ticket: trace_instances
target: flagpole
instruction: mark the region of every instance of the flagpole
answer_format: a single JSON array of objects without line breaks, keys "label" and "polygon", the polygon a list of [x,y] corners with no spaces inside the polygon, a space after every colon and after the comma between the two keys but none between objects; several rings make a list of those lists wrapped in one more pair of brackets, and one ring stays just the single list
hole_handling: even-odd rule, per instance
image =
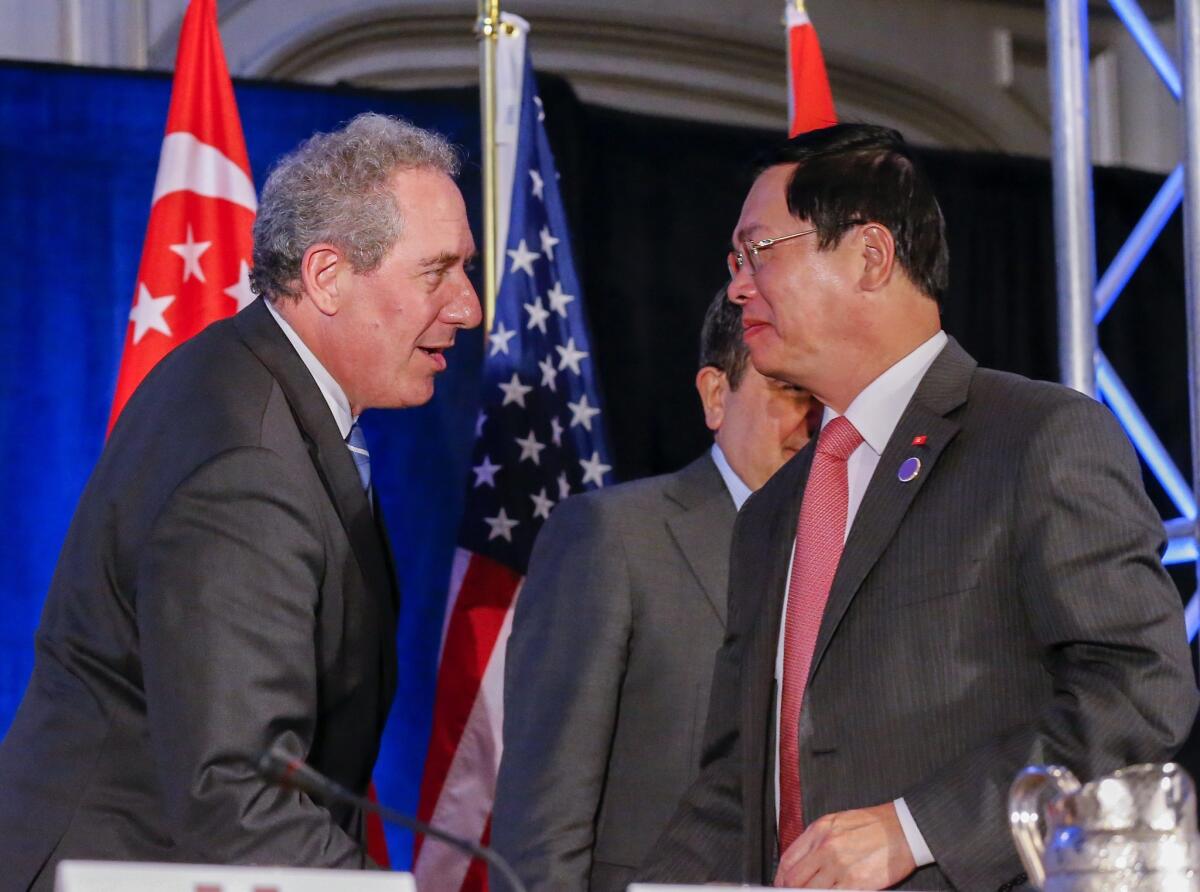
[{"label": "flagpole", "polygon": [[496,138],[496,48],[500,30],[500,0],[479,0],[479,16],[476,29],[478,39],[482,41],[481,82],[483,179],[484,247],[483,253],[484,321],[485,336],[491,328],[495,314],[498,285],[498,247],[496,243],[498,224],[498,172]]}]

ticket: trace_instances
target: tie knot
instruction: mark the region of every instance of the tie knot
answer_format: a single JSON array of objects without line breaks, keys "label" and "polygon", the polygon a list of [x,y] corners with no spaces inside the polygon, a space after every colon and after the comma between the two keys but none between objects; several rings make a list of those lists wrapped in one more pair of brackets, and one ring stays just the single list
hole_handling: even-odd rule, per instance
[{"label": "tie knot", "polygon": [[839,416],[829,422],[820,433],[817,448],[817,452],[841,461],[846,461],[850,455],[864,440],[853,424],[844,416]]}]

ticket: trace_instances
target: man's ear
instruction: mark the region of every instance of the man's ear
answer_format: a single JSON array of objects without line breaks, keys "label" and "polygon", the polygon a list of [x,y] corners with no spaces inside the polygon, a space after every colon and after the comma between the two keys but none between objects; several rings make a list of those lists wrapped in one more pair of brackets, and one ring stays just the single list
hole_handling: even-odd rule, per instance
[{"label": "man's ear", "polygon": [[331,316],[337,313],[343,296],[339,292],[339,274],[346,265],[346,260],[340,249],[330,244],[318,243],[308,248],[303,256],[300,269],[303,292],[324,315]]},{"label": "man's ear", "polygon": [[859,236],[862,240],[863,271],[859,284],[862,290],[868,292],[877,291],[890,280],[895,265],[895,241],[888,227],[875,223],[868,223],[862,227]]},{"label": "man's ear", "polygon": [[716,432],[723,424],[726,398],[729,391],[728,380],[724,372],[712,366],[705,366],[697,373],[695,382],[703,407],[706,425],[711,431]]}]

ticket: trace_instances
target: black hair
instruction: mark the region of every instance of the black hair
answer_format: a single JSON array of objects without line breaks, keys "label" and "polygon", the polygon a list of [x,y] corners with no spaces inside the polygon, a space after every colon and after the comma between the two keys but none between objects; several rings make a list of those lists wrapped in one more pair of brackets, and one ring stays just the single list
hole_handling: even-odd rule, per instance
[{"label": "black hair", "polygon": [[907,143],[898,130],[862,123],[843,123],[797,135],[758,158],[757,171],[784,164],[797,165],[788,183],[786,197],[789,212],[799,220],[809,221],[816,230],[820,249],[826,249],[837,244],[848,227],[869,221],[885,225],[893,235],[898,263],[913,283],[926,295],[938,301],[948,285],[949,258],[943,217],[927,176],[914,159]]},{"label": "black hair", "polygon": [[713,367],[725,373],[731,389],[735,390],[739,387],[747,367],[749,352],[743,340],[742,308],[728,300],[726,288],[722,287],[713,298],[706,311],[701,331],[700,344],[699,367]]}]

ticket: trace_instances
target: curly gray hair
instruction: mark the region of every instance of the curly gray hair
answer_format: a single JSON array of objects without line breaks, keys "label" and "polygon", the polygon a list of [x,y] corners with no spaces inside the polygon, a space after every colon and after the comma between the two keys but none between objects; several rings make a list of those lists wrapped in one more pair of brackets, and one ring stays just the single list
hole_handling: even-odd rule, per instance
[{"label": "curly gray hair", "polygon": [[394,117],[366,112],[355,117],[342,130],[316,134],[280,160],[266,181],[253,229],[253,266],[250,277],[253,291],[272,300],[299,297],[300,264],[307,248],[325,241],[346,251],[353,271],[361,273],[375,269],[400,236],[404,222],[388,184],[395,171],[429,167],[455,177],[460,163],[454,147],[439,135]]}]

